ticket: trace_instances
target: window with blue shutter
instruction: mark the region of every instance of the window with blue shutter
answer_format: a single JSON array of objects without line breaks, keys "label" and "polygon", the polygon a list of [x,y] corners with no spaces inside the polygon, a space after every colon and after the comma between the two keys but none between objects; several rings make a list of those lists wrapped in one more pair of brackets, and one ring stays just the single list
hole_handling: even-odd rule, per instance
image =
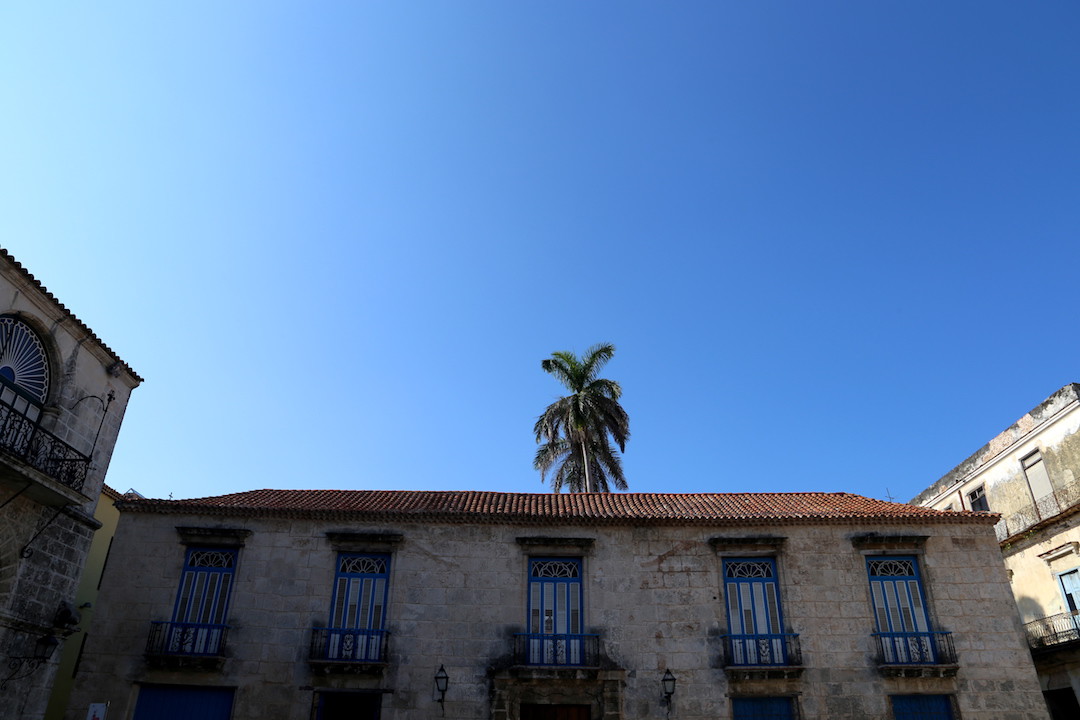
[{"label": "window with blue shutter", "polygon": [[343,554],[338,555],[335,582],[325,654],[325,659],[383,662],[383,655],[390,556],[383,554]]},{"label": "window with blue shutter", "polygon": [[585,663],[582,575],[581,558],[530,558],[529,563],[527,662],[533,665],[581,665]]},{"label": "window with blue shutter", "polygon": [[728,660],[733,665],[783,665],[787,663],[776,563],[773,558],[730,558],[724,560],[723,566],[728,624]]}]

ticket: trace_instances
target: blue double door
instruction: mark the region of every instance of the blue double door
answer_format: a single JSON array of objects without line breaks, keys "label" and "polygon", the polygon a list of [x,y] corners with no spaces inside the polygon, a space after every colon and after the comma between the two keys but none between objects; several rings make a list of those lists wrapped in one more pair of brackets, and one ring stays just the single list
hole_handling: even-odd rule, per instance
[{"label": "blue double door", "polygon": [[140,689],[134,715],[134,720],[229,720],[232,711],[234,692],[234,688],[215,688],[184,686],[143,685]]}]

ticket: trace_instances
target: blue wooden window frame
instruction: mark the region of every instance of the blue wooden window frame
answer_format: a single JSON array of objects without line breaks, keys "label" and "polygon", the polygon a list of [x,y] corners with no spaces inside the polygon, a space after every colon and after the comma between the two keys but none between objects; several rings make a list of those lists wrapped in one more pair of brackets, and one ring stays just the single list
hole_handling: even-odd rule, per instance
[{"label": "blue wooden window frame", "polygon": [[[331,598],[329,627],[343,629],[383,630],[385,625],[391,557],[387,554],[353,553],[340,553],[336,559],[333,597]],[[372,564],[381,564],[382,570],[349,571],[350,561],[368,561]]]},{"label": "blue wooden window frame", "polygon": [[952,696],[946,695],[890,695],[893,713],[893,720],[950,720],[954,719]]},{"label": "blue wooden window frame", "polygon": [[792,720],[796,719],[794,700],[790,697],[734,697],[732,701],[733,720]]},{"label": "blue wooden window frame", "polygon": [[[722,568],[723,574],[725,606],[727,615],[731,662],[736,665],[786,664],[786,648],[781,597],[775,558],[768,557],[724,558]],[[748,573],[743,568],[752,568],[754,572]]]},{"label": "blue wooden window frame", "polygon": [[528,560],[526,662],[531,665],[580,666],[588,660],[584,627],[583,565],[581,557],[533,557]]},{"label": "blue wooden window frame", "polygon": [[[917,557],[913,555],[898,556],[884,555],[866,556],[866,566],[871,589],[871,604],[878,633],[929,633],[933,632]],[[903,563],[911,563],[912,573],[876,575],[873,570],[874,563],[889,562],[896,567]]]},{"label": "blue wooden window frame", "polygon": [[188,547],[172,615],[173,623],[187,623],[203,625],[222,625],[226,622],[238,558],[238,550],[231,548]]},{"label": "blue wooden window frame", "polygon": [[1080,593],[1076,594],[1071,594],[1066,591],[1064,577],[1075,573],[1080,578],[1080,567],[1074,567],[1069,569],[1055,573],[1055,577],[1059,591],[1063,601],[1064,612],[1069,613],[1080,610]]},{"label": "blue wooden window frame", "polygon": [[[558,634],[579,635],[584,632],[584,612],[581,558],[565,557],[529,558],[528,629],[529,634]],[[543,574],[547,563],[568,564],[575,568],[575,576],[559,577],[547,576]]]}]

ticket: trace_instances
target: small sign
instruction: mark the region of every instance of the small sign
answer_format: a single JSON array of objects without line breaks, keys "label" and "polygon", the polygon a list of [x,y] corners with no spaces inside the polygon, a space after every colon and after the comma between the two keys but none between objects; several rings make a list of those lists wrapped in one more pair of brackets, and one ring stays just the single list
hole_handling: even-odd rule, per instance
[{"label": "small sign", "polygon": [[94,703],[90,704],[86,720],[106,720],[109,703]]}]

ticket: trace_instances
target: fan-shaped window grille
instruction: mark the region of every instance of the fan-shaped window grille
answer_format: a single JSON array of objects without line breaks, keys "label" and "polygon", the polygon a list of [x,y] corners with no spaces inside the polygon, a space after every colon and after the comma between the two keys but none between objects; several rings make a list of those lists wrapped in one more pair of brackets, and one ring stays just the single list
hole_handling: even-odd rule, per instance
[{"label": "fan-shaped window grille", "polygon": [[36,334],[25,322],[10,316],[0,316],[0,381],[4,385],[3,399],[14,405],[14,396],[8,389],[13,389],[19,395],[38,405],[44,404],[47,397],[49,386],[49,367],[44,346]]}]

